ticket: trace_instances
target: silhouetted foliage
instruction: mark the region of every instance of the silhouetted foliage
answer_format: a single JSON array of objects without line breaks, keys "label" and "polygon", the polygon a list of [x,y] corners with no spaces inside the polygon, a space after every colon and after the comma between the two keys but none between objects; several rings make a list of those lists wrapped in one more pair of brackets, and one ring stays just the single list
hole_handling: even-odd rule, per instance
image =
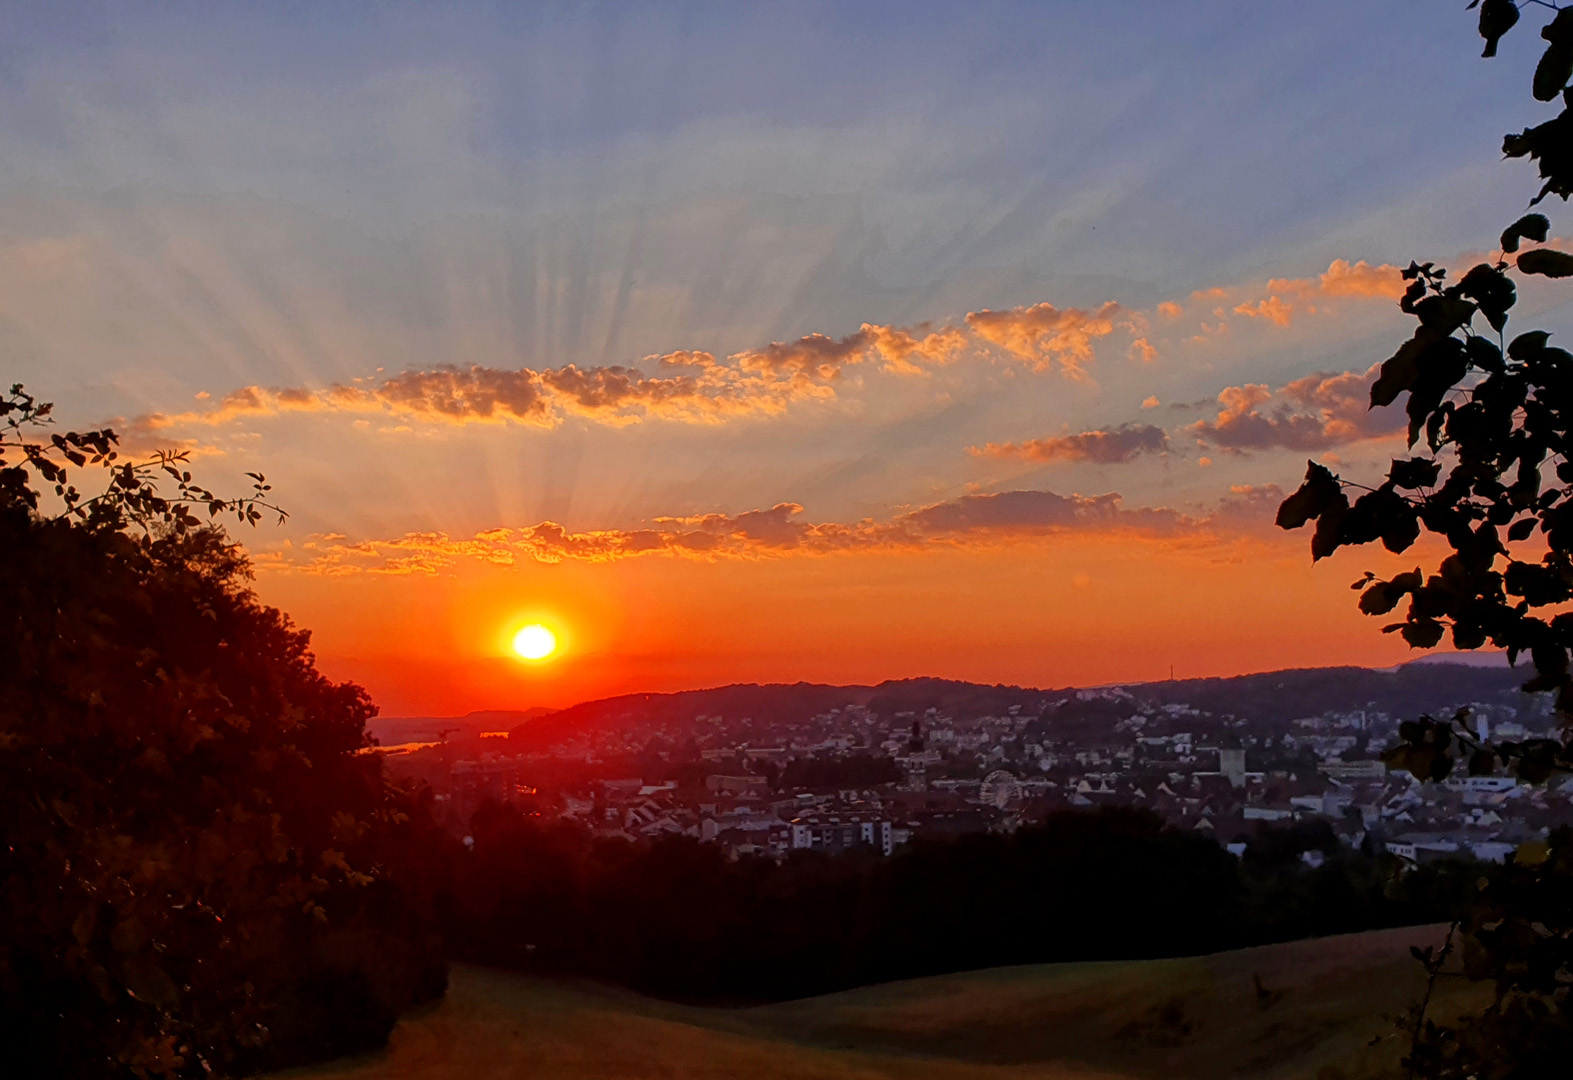
[{"label": "silhouetted foliage", "polygon": [[1529,845],[1509,866],[1491,875],[1460,924],[1464,970],[1474,980],[1492,980],[1497,988],[1493,1004],[1481,1014],[1455,1024],[1438,1024],[1419,1009],[1414,1016],[1413,1075],[1429,1077],[1539,1078],[1566,1074],[1573,1057],[1573,1016],[1568,1008],[1569,930],[1573,923],[1573,830],[1560,828],[1543,844]]},{"label": "silhouetted foliage", "polygon": [[[1279,507],[1278,524],[1295,529],[1313,521],[1312,558],[1379,540],[1393,553],[1408,550],[1423,529],[1443,537],[1452,551],[1430,575],[1418,568],[1385,580],[1366,574],[1358,606],[1369,615],[1387,615],[1408,599],[1404,617],[1384,627],[1420,649],[1435,646],[1448,634],[1455,648],[1502,647],[1512,661],[1527,653],[1535,671],[1525,690],[1555,693],[1562,737],[1493,744],[1479,737],[1465,710],[1441,720],[1426,716],[1402,725],[1399,744],[1384,754],[1389,765],[1424,779],[1443,779],[1462,763],[1473,776],[1505,768],[1532,784],[1573,769],[1573,614],[1566,609],[1573,598],[1573,353],[1552,345],[1546,330],[1506,330],[1518,294],[1513,274],[1573,277],[1573,255],[1541,246],[1551,234],[1550,221],[1532,208],[1552,194],[1566,201],[1573,189],[1573,11],[1539,0],[1474,0],[1487,58],[1530,6],[1551,12],[1539,35],[1547,42],[1530,85],[1535,101],[1561,104],[1555,117],[1504,138],[1503,154],[1535,163],[1542,183],[1526,214],[1503,230],[1498,258],[1472,267],[1454,283],[1433,263],[1411,263],[1401,308],[1419,322],[1414,334],[1383,365],[1370,393],[1372,407],[1393,405],[1406,392],[1410,457],[1394,460],[1386,479],[1374,488],[1352,484],[1312,461],[1302,486]],[[1409,1074],[1439,1077],[1535,1077],[1567,1072],[1573,1043],[1573,878],[1567,871],[1573,832],[1562,830],[1546,845],[1528,845],[1505,870],[1488,876],[1479,902],[1463,922],[1462,950],[1471,976],[1496,980],[1497,1001],[1486,1013],[1453,1029],[1441,1028],[1418,1011]],[[1420,957],[1434,976],[1444,957],[1432,953]],[[1365,491],[1351,503],[1346,488]]]},{"label": "silhouetted foliage", "polygon": [[[0,756],[0,898],[0,1037],[8,1075],[57,1077],[200,1076],[257,1071],[381,1045],[401,1008],[442,991],[446,975],[436,942],[390,874],[416,849],[423,818],[413,797],[386,787],[376,756],[359,754],[373,707],[359,686],[332,683],[315,670],[306,634],[250,593],[244,553],[203,518],[255,522],[270,507],[264,478],[241,500],[222,499],[194,484],[179,453],[141,464],[121,462],[110,430],[35,437],[50,412],[16,386],[0,405]],[[90,495],[74,486],[77,472],[102,468],[105,490]]]},{"label": "silhouetted foliage", "polygon": [[[1517,299],[1513,273],[1568,277],[1573,256],[1541,248],[1518,252],[1523,242],[1543,243],[1549,235],[1549,220],[1532,212],[1503,232],[1498,260],[1474,266],[1453,285],[1433,263],[1413,264],[1403,273],[1410,285],[1399,306],[1418,320],[1414,335],[1383,365],[1371,391],[1371,407],[1389,406],[1407,392],[1408,446],[1421,453],[1393,461],[1387,478],[1373,489],[1342,479],[1320,464],[1309,462],[1305,483],[1279,507],[1278,525],[1293,530],[1315,521],[1311,555],[1318,560],[1345,546],[1378,542],[1395,553],[1407,550],[1424,530],[1442,536],[1453,551],[1430,575],[1418,568],[1383,581],[1370,574],[1356,584],[1363,613],[1386,616],[1407,600],[1404,618],[1385,627],[1419,649],[1438,645],[1446,634],[1462,650],[1490,643],[1505,649],[1512,661],[1527,653],[1536,671],[1526,690],[1556,692],[1558,712],[1573,717],[1573,676],[1570,672],[1573,618],[1561,611],[1573,595],[1573,356],[1549,343],[1550,334],[1537,329],[1506,335],[1509,314]],[[1410,727],[1388,761],[1423,779],[1445,778],[1462,757],[1474,772],[1490,772],[1500,761],[1533,782],[1573,765],[1573,750],[1566,739],[1483,747],[1463,723],[1427,720]],[[1506,138],[1503,152],[1536,160],[1545,183],[1533,202],[1573,190],[1573,120],[1568,119],[1568,64],[1573,62],[1572,9],[1557,12],[1541,33],[1550,44],[1535,75],[1534,95],[1540,101],[1564,100],[1557,119]],[[1487,3],[1481,9],[1481,30],[1492,56],[1497,39],[1518,20],[1513,3]],[[1519,546],[1540,534],[1539,557]],[[1346,491],[1364,490],[1352,503]]]}]

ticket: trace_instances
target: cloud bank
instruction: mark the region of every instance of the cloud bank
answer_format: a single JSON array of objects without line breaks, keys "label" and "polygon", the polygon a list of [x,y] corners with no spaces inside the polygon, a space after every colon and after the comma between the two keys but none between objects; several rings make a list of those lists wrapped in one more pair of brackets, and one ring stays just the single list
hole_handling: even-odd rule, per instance
[{"label": "cloud bank", "polygon": [[645,555],[739,559],[952,547],[982,547],[1026,538],[1078,533],[1124,532],[1149,536],[1169,536],[1198,527],[1198,521],[1167,508],[1125,508],[1118,493],[1086,496],[1037,490],[969,494],[902,513],[886,521],[814,522],[803,520],[803,506],[792,502],[740,513],[654,518],[646,528],[572,531],[550,520],[530,527],[492,529],[463,540],[438,532],[414,532],[392,539],[350,543],[335,535],[313,538],[296,551],[259,555],[258,564],[271,569],[330,575],[362,573],[435,574],[464,558],[502,565],[571,561],[604,562]]},{"label": "cloud bank", "polygon": [[869,362],[894,375],[913,376],[952,361],[968,344],[966,333],[954,327],[933,328],[927,324],[906,328],[864,323],[857,333],[835,340],[819,333],[734,354],[723,361],[703,350],[681,350],[646,358],[661,374],[650,374],[635,367],[608,365],[505,369],[479,365],[445,365],[317,388],[248,386],[228,393],[214,405],[175,415],[154,413],[137,419],[133,429],[158,431],[185,425],[217,425],[248,417],[335,412],[380,413],[406,419],[445,423],[507,422],[552,428],[569,416],[615,425],[655,419],[707,424],[746,415],[778,415],[797,403],[835,398],[833,383],[847,366]]},{"label": "cloud bank", "polygon": [[304,387],[276,389],[250,385],[227,395],[212,407],[177,415],[154,414],[140,419],[139,425],[158,430],[194,424],[218,425],[242,418],[296,412],[378,413],[404,419],[456,424],[509,422],[552,428],[570,415],[613,425],[652,419],[711,424],[734,416],[779,414],[795,403],[834,397],[833,391],[803,373],[753,373],[717,364],[705,353],[681,353],[662,358],[663,364],[693,367],[693,372],[652,376],[632,367],[568,365],[548,370],[444,366],[316,389]]},{"label": "cloud bank", "polygon": [[[1397,267],[1336,260],[1318,277],[1268,280],[1265,295],[1218,287],[1193,293],[1185,306],[1170,300],[1139,311],[1111,301],[1091,308],[1061,307],[1043,302],[1000,310],[971,310],[955,324],[897,326],[868,322],[841,338],[817,332],[723,355],[692,347],[645,357],[637,366],[568,363],[554,368],[443,364],[317,386],[245,386],[184,413],[143,415],[127,427],[133,437],[289,413],[377,413],[401,422],[519,424],[552,429],[570,417],[613,426],[652,421],[710,425],[741,417],[779,416],[801,405],[834,401],[847,385],[851,369],[901,378],[923,376],[964,358],[1022,363],[1030,370],[1089,383],[1100,343],[1119,332],[1127,359],[1145,366],[1160,360],[1154,326],[1179,321],[1190,305],[1203,304],[1201,331],[1185,340],[1200,344],[1228,332],[1231,314],[1284,327],[1332,297],[1392,299],[1403,287]],[[1369,374],[1313,375],[1272,391],[1255,383],[1227,388],[1217,398],[1222,407],[1214,419],[1183,428],[1205,445],[1236,452],[1274,448],[1313,450],[1389,433],[1397,424],[1365,413]],[[1169,434],[1151,424],[1126,423],[1115,427],[1018,442],[992,442],[971,449],[975,455],[1046,462],[1122,463],[1168,449]]]}]

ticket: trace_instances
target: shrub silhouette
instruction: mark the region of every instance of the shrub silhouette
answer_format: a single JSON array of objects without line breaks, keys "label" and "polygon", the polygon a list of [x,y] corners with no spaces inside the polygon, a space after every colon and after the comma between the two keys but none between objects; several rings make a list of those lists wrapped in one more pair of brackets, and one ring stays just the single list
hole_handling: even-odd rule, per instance
[{"label": "shrub silhouette", "polygon": [[[381,1044],[400,1009],[441,991],[446,979],[437,945],[390,872],[407,835],[420,827],[418,804],[385,785],[376,755],[359,754],[373,707],[359,686],[332,683],[315,669],[306,634],[249,592],[247,559],[211,521],[227,516],[251,523],[273,508],[262,476],[244,499],[223,499],[194,484],[179,453],[126,464],[110,431],[42,436],[50,411],[16,386],[0,402],[0,725],[0,889],[7,918],[0,925],[0,1031],[11,1075],[63,1077],[223,1075],[297,1063]],[[84,469],[105,479],[96,495],[74,486]]]}]

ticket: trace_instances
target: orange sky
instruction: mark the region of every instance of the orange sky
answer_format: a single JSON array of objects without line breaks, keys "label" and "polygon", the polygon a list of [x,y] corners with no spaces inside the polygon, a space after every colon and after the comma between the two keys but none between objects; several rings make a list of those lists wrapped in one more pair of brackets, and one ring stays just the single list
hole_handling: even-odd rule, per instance
[{"label": "orange sky", "polygon": [[[1044,686],[1147,680],[1338,663],[1386,666],[1411,654],[1358,612],[1348,584],[1361,574],[1436,565],[1434,544],[1395,560],[1372,548],[1312,567],[1307,536],[1276,531],[1272,515],[1313,458],[1356,480],[1374,479],[1404,450],[1401,408],[1368,409],[1374,365],[1408,329],[1393,300],[1399,272],[1375,257],[1282,262],[1280,272],[1152,299],[1060,307],[1048,301],[945,313],[902,325],[857,321],[739,348],[672,336],[673,348],[632,365],[503,366],[441,362],[335,380],[303,378],[272,386],[225,383],[121,422],[131,448],[184,445],[215,490],[244,488],[246,470],[266,471],[291,520],[242,535],[259,568],[258,592],[311,630],[325,671],[364,683],[387,715],[444,715],[748,681],[868,682],[923,675]],[[552,661],[526,665],[508,651],[512,634],[530,621],[549,625],[562,643]],[[1543,284],[1525,286],[1525,310],[1555,311]],[[257,339],[284,350],[275,329]]]},{"label": "orange sky", "polygon": [[[751,681],[866,682],[921,675],[1045,686],[1164,678],[1171,665],[1183,677],[1335,663],[1390,664],[1410,655],[1403,643],[1357,612],[1349,585],[1363,570],[1392,564],[1377,552],[1345,553],[1311,568],[1305,536],[1189,542],[1113,535],[1043,538],[983,548],[707,561],[651,555],[607,564],[569,562],[513,568],[466,561],[439,575],[352,575],[336,578],[265,572],[259,591],[311,629],[324,671],[371,686],[386,715],[440,715],[477,709],[564,705],[590,697]],[[563,643],[557,659],[526,665],[507,653],[508,636],[521,625],[538,620],[556,629]]]}]

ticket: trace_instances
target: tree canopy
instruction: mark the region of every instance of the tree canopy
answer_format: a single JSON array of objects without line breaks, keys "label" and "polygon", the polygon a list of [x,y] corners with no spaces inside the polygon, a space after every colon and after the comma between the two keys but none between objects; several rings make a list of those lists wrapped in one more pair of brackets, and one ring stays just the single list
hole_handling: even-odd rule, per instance
[{"label": "tree canopy", "polygon": [[[1341,478],[1323,465],[1310,461],[1304,482],[1278,509],[1277,524],[1290,530],[1315,522],[1310,548],[1316,561],[1343,547],[1380,543],[1392,553],[1408,551],[1424,531],[1440,536],[1452,550],[1432,572],[1416,569],[1383,580],[1370,573],[1358,584],[1360,611],[1386,616],[1408,601],[1401,618],[1384,626],[1418,648],[1430,648],[1447,637],[1459,649],[1500,646],[1513,661],[1527,654],[1536,672],[1526,690],[1556,692],[1558,713],[1573,717],[1573,614],[1564,609],[1573,596],[1573,353],[1554,345],[1545,329],[1507,330],[1520,279],[1573,277],[1573,255],[1547,246],[1550,219],[1530,211],[1502,231],[1498,254],[1450,281],[1448,271],[1431,262],[1413,263],[1402,273],[1409,286],[1399,306],[1417,320],[1414,332],[1382,366],[1370,392],[1371,407],[1392,407],[1404,396],[1409,456],[1394,459],[1386,477],[1372,486]],[[1540,33],[1548,44],[1533,76],[1533,98],[1562,105],[1555,117],[1504,138],[1503,154],[1536,163],[1543,183],[1530,205],[1573,192],[1573,8],[1554,12]],[[1555,769],[1573,765],[1568,744],[1547,740],[1488,749],[1451,723],[1412,726],[1390,760],[1424,779],[1446,777],[1461,756],[1476,773],[1507,764],[1528,780],[1543,780]],[[1497,41],[1519,21],[1519,9],[1509,0],[1488,0],[1480,6],[1480,31],[1494,56]]]},{"label": "tree canopy", "polygon": [[[1280,505],[1277,524],[1290,530],[1315,522],[1311,543],[1313,561],[1344,547],[1380,542],[1392,553],[1406,552],[1425,530],[1442,538],[1450,551],[1430,573],[1419,567],[1383,580],[1370,573],[1357,583],[1360,611],[1386,617],[1407,601],[1402,617],[1383,628],[1424,649],[1448,637],[1457,649],[1500,646],[1514,662],[1527,655],[1534,670],[1525,690],[1553,693],[1562,736],[1494,744],[1480,737],[1465,711],[1440,719],[1422,717],[1405,723],[1385,760],[1422,780],[1444,779],[1461,763],[1474,775],[1506,769],[1534,784],[1573,770],[1573,490],[1573,353],[1552,344],[1549,331],[1508,326],[1522,281],[1573,277],[1573,254],[1549,246],[1552,222],[1535,208],[1552,194],[1566,202],[1573,190],[1573,10],[1540,0],[1475,0],[1485,57],[1496,56],[1498,41],[1519,23],[1523,8],[1548,13],[1539,35],[1547,43],[1530,80],[1533,99],[1558,107],[1556,114],[1503,139],[1502,154],[1535,164],[1541,183],[1522,216],[1501,233],[1497,255],[1456,277],[1432,262],[1410,263],[1401,308],[1418,322],[1413,334],[1382,365],[1370,393],[1372,407],[1391,407],[1406,395],[1408,457],[1394,459],[1386,477],[1374,486],[1348,481],[1311,461],[1303,485]],[[1484,1012],[1453,1025],[1438,1025],[1420,1002],[1413,1016],[1409,1076],[1517,1078],[1566,1074],[1573,1047],[1573,829],[1563,828],[1521,847],[1501,871],[1482,877],[1476,900],[1461,922],[1464,968],[1472,978],[1494,980],[1496,998]],[[1416,952],[1434,981],[1453,949],[1451,934],[1446,948]]]},{"label": "tree canopy", "polygon": [[[400,1009],[441,991],[446,978],[438,950],[396,880],[402,833],[418,827],[407,794],[388,788],[364,730],[375,708],[359,686],[333,683],[316,670],[306,633],[250,592],[247,558],[213,522],[229,517],[249,524],[274,509],[263,476],[245,498],[222,498],[195,484],[179,452],[125,462],[113,431],[50,434],[48,408],[14,386],[0,407],[0,746],[0,890],[8,917],[0,928],[0,1022],[8,1059],[25,1076],[225,1076],[307,1061],[381,1044]],[[78,490],[83,473],[102,477],[100,491]]]}]

